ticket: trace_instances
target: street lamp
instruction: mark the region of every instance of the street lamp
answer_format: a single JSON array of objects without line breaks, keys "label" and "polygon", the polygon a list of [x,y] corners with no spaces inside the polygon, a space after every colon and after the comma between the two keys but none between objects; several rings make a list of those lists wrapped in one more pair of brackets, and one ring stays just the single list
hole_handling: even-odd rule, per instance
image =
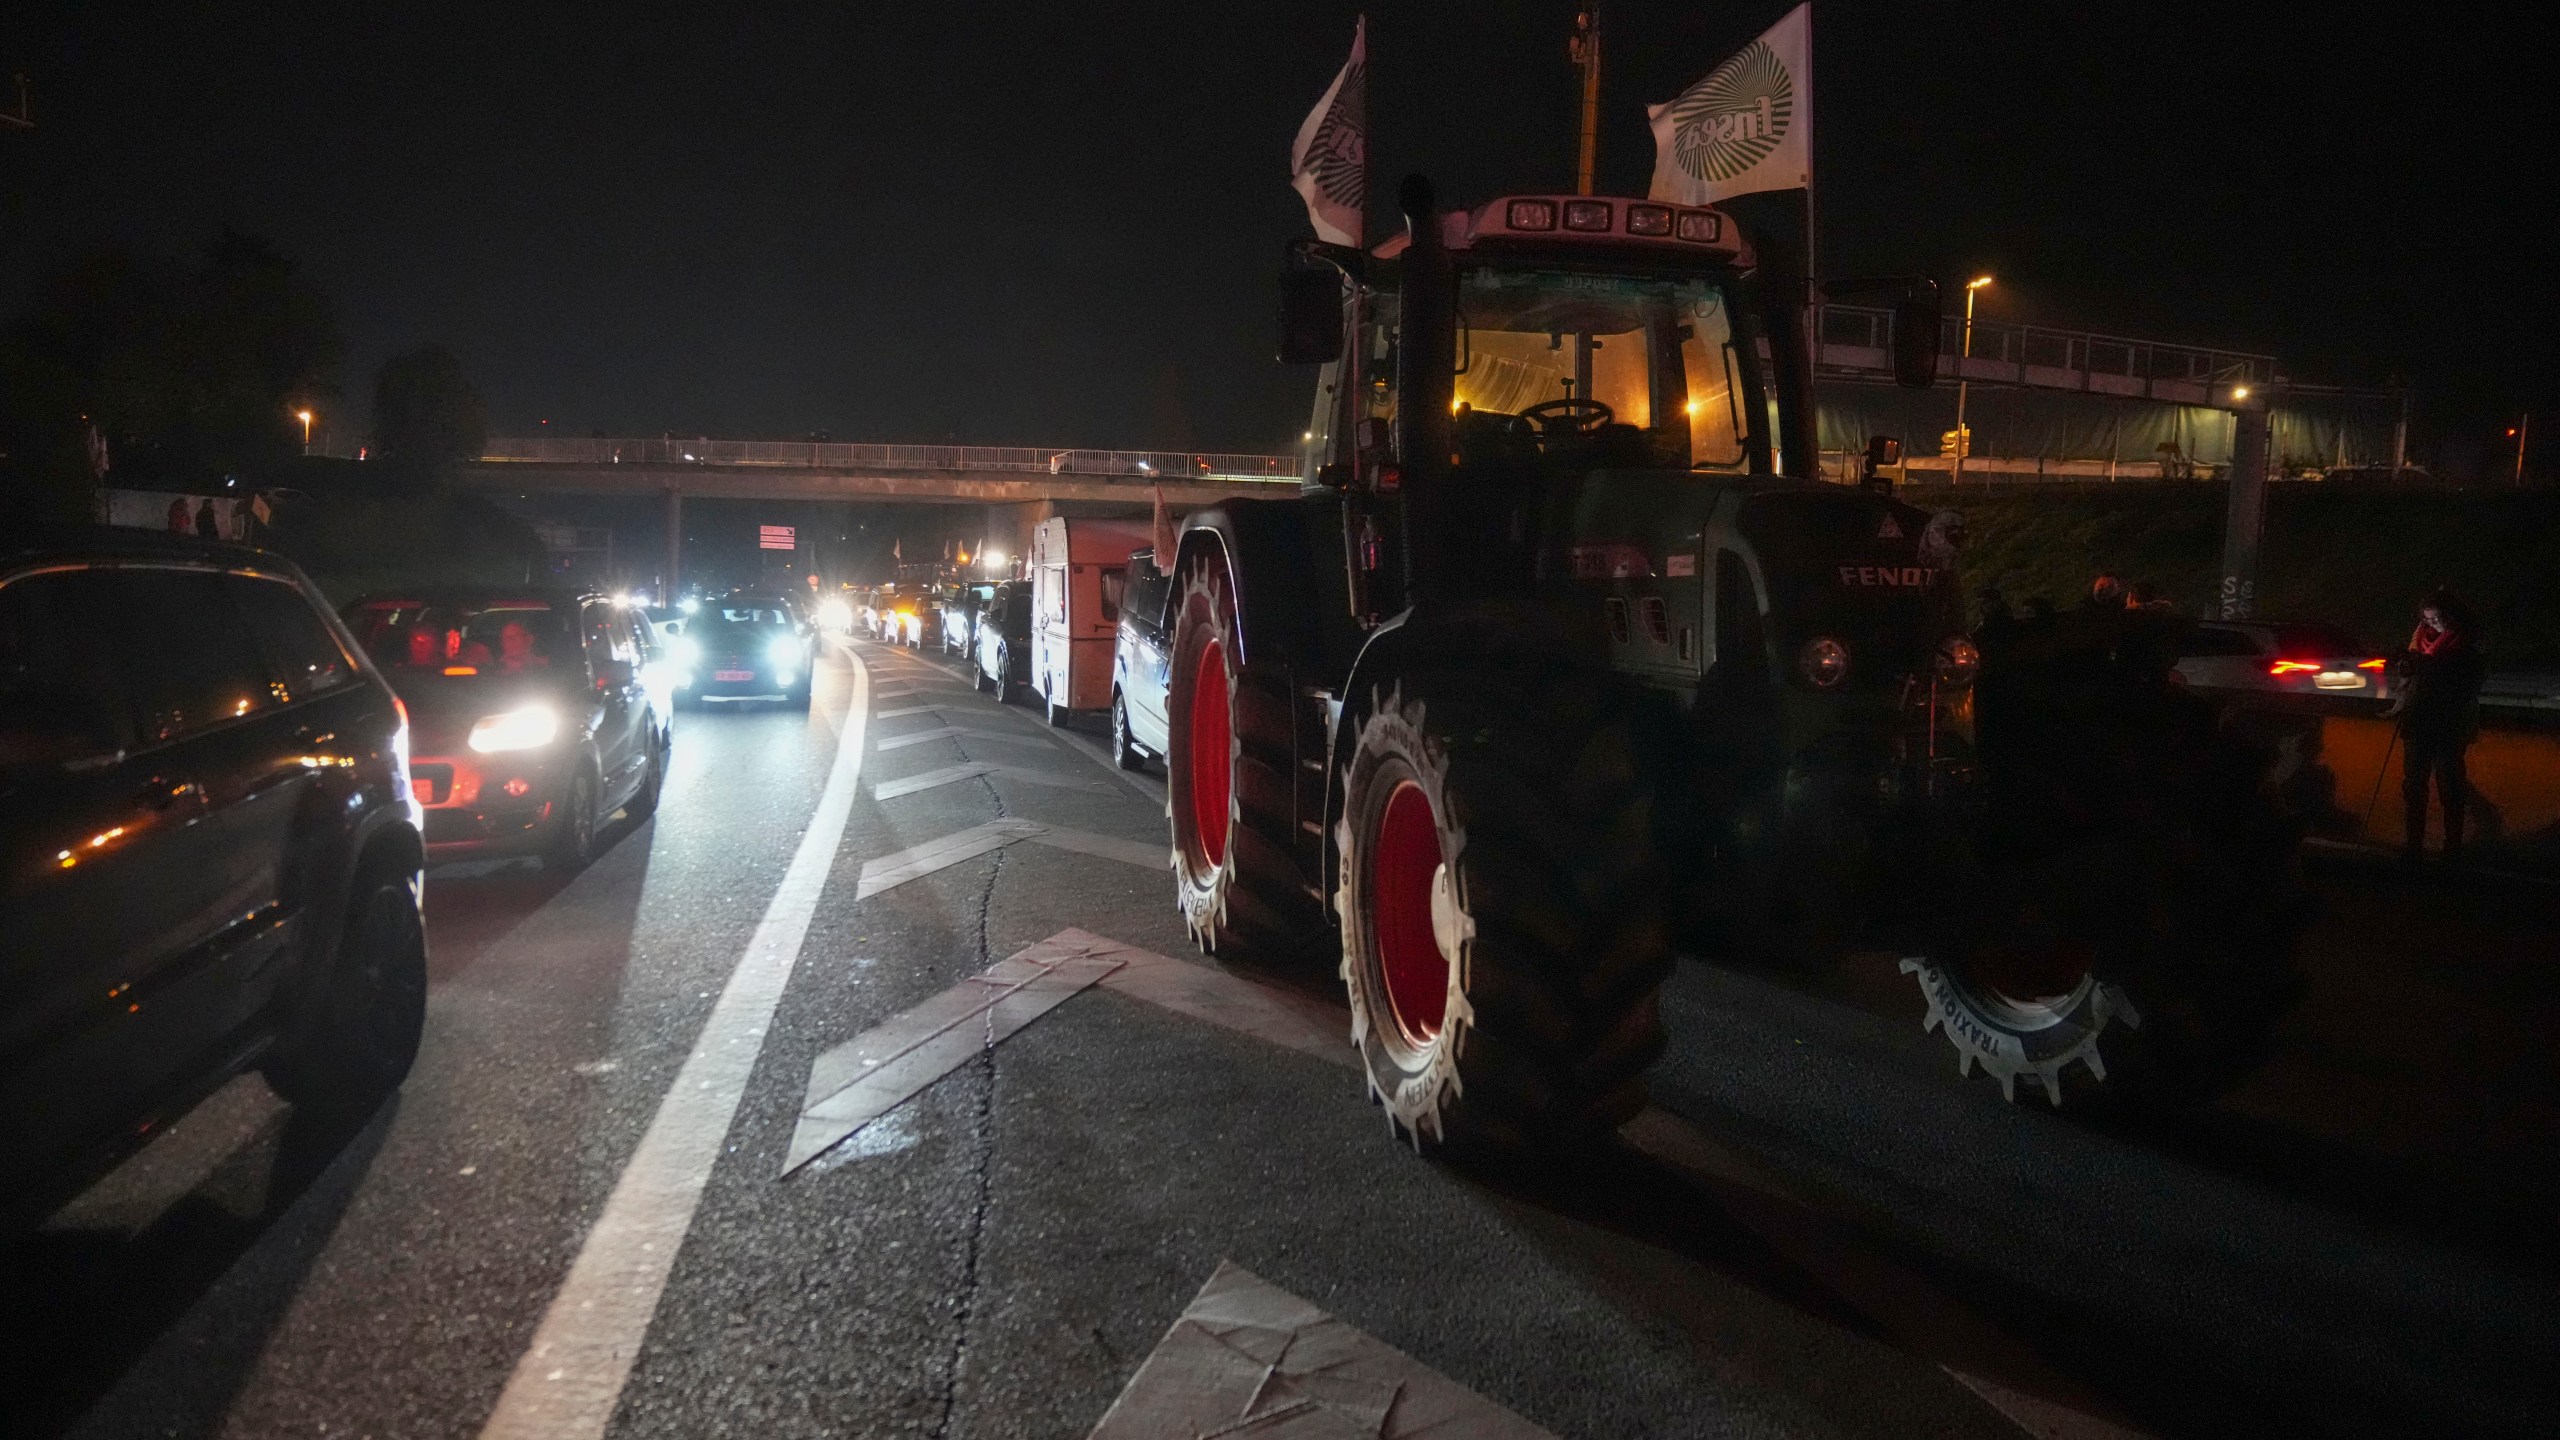
[{"label": "street lamp", "polygon": [[311,439],[311,429],[314,418],[313,410],[306,408],[294,412],[302,427],[302,450],[307,455]]},{"label": "street lamp", "polygon": [[1959,393],[1955,432],[1956,453],[1951,480],[1951,484],[1960,484],[1969,447],[1969,437],[1966,426],[1966,415],[1968,388],[1967,370],[1970,354],[1976,299],[1979,291],[1993,283],[1993,277],[1987,275],[1971,280],[1965,287],[1965,315],[1960,349],[1959,376]]}]

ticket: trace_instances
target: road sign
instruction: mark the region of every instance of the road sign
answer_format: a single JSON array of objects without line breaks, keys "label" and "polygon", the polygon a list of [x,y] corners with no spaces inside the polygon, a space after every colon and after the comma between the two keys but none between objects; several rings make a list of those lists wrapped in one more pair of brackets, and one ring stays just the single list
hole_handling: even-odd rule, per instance
[{"label": "road sign", "polygon": [[788,525],[761,525],[759,529],[759,541],[761,549],[789,551],[796,549],[796,528]]}]

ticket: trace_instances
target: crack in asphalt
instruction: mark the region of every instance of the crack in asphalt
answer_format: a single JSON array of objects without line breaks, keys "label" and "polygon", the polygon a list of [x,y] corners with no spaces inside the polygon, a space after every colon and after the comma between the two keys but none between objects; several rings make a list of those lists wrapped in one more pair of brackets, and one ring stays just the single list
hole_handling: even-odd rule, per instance
[{"label": "crack in asphalt", "polygon": [[[957,1394],[969,1349],[969,1332],[980,1282],[982,1244],[991,1198],[992,1138],[992,1110],[995,1079],[995,1008],[990,1006],[983,1016],[982,1051],[976,1063],[980,1081],[972,1126],[974,1198],[962,1255],[963,1273],[954,1311],[952,1335],[936,1424],[931,1433],[935,1440],[947,1440],[957,1408]],[[1005,862],[1006,850],[993,851],[994,863],[980,897],[977,919],[978,964],[982,968],[994,964],[989,935],[993,894]],[[979,776],[1001,818],[1010,814],[992,783]]]}]

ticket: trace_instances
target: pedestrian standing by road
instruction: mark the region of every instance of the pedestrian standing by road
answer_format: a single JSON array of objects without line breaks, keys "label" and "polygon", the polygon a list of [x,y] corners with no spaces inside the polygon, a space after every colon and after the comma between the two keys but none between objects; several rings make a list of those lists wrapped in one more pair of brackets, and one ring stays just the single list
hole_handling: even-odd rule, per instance
[{"label": "pedestrian standing by road", "polygon": [[2479,636],[2469,608],[2450,590],[2439,588],[2422,603],[2419,622],[2399,660],[2400,696],[2388,713],[2398,716],[2404,768],[2405,859],[2414,864],[2423,854],[2430,776],[2442,809],[2445,857],[2456,857],[2462,845],[2468,792],[2465,752],[2477,734],[2479,699],[2486,675]]},{"label": "pedestrian standing by road", "polygon": [[195,519],[196,532],[199,538],[215,540],[221,539],[219,517],[212,499],[206,497],[198,508]]}]

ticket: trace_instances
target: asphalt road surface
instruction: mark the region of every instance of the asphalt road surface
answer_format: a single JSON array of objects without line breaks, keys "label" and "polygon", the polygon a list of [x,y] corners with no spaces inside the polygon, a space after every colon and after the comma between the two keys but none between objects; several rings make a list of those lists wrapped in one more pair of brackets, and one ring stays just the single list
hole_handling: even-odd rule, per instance
[{"label": "asphalt road surface", "polygon": [[1676,1044],[1621,1152],[1567,1176],[1456,1170],[1392,1146],[1350,1060],[1328,977],[1234,973],[1198,958],[1170,901],[1160,779],[1117,773],[1096,741],[973,693],[958,668],[866,643],[830,656],[811,712],[743,705],[685,714],[662,809],[571,880],[523,863],[441,867],[428,882],[433,995],[424,1052],[402,1095],[353,1135],[313,1133],[251,1078],[226,1088],[4,1258],[13,1328],[1,1397],[9,1436],[1082,1436],[1086,1435],[2081,1436],[2300,1432],[2553,1433],[2560,1288],[2553,1280],[2552,1017],[2547,897],[2399,886],[2338,872],[2312,960],[2372,1004],[2307,1008],[2284,1060],[2194,1129],[2136,1135],[2008,1105],[1919,1028],[1689,962],[1665,999]]}]

